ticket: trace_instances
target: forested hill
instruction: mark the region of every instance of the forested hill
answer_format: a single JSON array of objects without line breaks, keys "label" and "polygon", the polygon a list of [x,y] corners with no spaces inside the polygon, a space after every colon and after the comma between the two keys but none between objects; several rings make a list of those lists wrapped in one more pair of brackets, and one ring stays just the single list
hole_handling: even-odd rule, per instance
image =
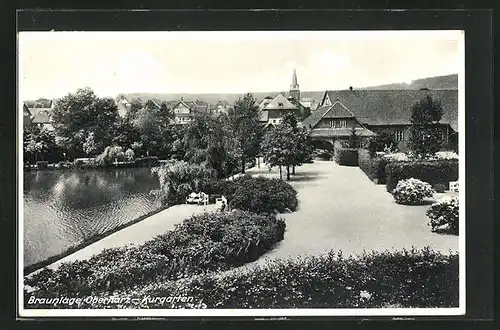
[{"label": "forested hill", "polygon": [[[449,89],[458,89],[458,74],[452,74],[450,75],[424,78],[415,80],[409,84],[405,83],[395,83],[391,84],[365,87],[353,87],[359,90],[418,90],[423,88],[427,88],[432,90]],[[189,100],[201,100],[210,103],[215,103],[222,99],[232,103],[239,98],[243,94],[220,94],[212,93],[196,94],[166,93],[162,94],[154,93],[130,93],[123,95],[130,101],[139,98],[144,100],[149,99],[153,99],[163,101],[169,101],[178,100],[182,97]],[[301,98],[312,98],[317,100],[321,99],[325,91],[301,91]],[[261,100],[268,96],[276,96],[280,91],[272,91],[270,92],[259,92],[253,93],[257,100]],[[287,95],[288,91],[281,91]],[[350,88],[347,85],[345,89]]]},{"label": "forested hill", "polygon": [[[185,93],[125,93],[120,95],[124,97],[130,102],[138,98],[145,100],[152,99],[158,101],[169,101],[169,105],[183,98],[186,100],[198,100],[213,104],[223,100],[232,103],[244,94],[206,93],[193,94]],[[433,90],[446,89],[458,89],[458,74],[452,74],[450,75],[424,78],[415,80],[408,84],[403,82],[376,86],[360,87],[353,86],[353,88],[360,90],[416,90],[426,88]],[[320,101],[325,91],[320,91],[301,91],[301,98],[312,98]],[[261,100],[268,96],[275,96],[280,92],[288,96],[288,91],[271,91],[269,92],[255,92],[253,93],[257,100]],[[30,106],[34,101],[29,101],[24,101]],[[347,85],[345,89],[350,88]]]},{"label": "forested hill", "polygon": [[384,85],[366,87],[357,89],[374,90],[418,90],[423,88],[427,88],[433,90],[458,89],[458,74],[452,74],[450,75],[432,77],[414,80],[411,84],[401,83],[396,83]]}]

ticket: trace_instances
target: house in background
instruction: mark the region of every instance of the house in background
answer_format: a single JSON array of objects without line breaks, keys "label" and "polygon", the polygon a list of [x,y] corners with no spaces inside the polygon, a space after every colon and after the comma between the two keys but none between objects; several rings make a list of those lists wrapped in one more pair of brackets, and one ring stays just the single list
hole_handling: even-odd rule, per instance
[{"label": "house in background", "polygon": [[392,134],[400,150],[407,150],[410,133],[410,125],[411,109],[414,104],[429,95],[442,103],[443,111],[443,116],[440,122],[440,126],[443,145],[443,149],[451,149],[456,140],[456,134],[458,130],[458,90],[351,90],[338,91],[326,91],[317,109],[307,118],[301,124],[310,129],[312,137],[317,145],[333,147],[343,141],[348,140],[351,133],[351,128],[354,127],[358,135],[363,138],[373,136],[380,132],[385,132]]},{"label": "house in background", "polygon": [[182,96],[180,100],[172,109],[174,115],[173,122],[180,125],[187,124],[191,121],[198,116],[205,115],[209,114],[209,107],[207,103],[200,101],[184,101]]},{"label": "house in background", "polygon": [[302,99],[297,77],[296,70],[294,69],[288,97],[285,96],[285,92],[280,93],[274,97],[269,96],[263,99],[259,105],[260,116],[259,121],[264,125],[276,125],[281,123],[283,116],[288,113],[294,113],[299,120],[299,121],[308,116],[311,110],[311,106],[315,108],[317,105],[313,98],[306,98]]},{"label": "house in background", "polygon": [[277,125],[281,123],[283,118],[286,114],[295,114],[298,118],[301,115],[300,108],[294,101],[288,99],[281,93],[273,98],[268,97],[263,100],[259,105],[259,114],[260,112],[259,121],[264,125]]},{"label": "house in background", "polygon": [[54,130],[52,117],[51,116],[55,104],[53,101],[49,101],[44,104],[38,103],[32,104],[31,107],[25,103],[23,107],[23,120],[25,125],[33,123],[41,125],[44,128],[50,131]]},{"label": "house in background", "polygon": [[228,101],[224,100],[220,100],[212,107],[211,108],[210,113],[214,115],[224,114],[228,114],[229,108],[230,110],[231,106]]}]

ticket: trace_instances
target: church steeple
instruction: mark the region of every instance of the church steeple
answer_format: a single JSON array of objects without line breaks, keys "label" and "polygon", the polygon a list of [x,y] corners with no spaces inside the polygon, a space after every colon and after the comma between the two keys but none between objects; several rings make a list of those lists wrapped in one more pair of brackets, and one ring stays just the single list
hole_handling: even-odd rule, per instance
[{"label": "church steeple", "polygon": [[292,80],[292,84],[290,86],[290,96],[294,98],[295,100],[300,101],[300,91],[298,82],[297,77],[296,71],[294,68]]}]

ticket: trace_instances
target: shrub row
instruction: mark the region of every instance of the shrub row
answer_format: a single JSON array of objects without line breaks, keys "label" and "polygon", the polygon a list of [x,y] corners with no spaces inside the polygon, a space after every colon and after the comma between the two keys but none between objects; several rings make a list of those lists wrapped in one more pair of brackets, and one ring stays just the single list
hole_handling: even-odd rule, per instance
[{"label": "shrub row", "polygon": [[[295,259],[269,261],[264,265],[245,270],[236,270],[227,274],[208,274],[178,281],[156,282],[141,290],[134,292],[130,301],[115,307],[122,308],[210,308],[375,308],[392,307],[411,308],[458,307],[459,280],[458,275],[458,253],[446,255],[427,249],[406,251],[365,253],[359,256],[345,258],[333,252],[319,256]],[[143,297],[189,296],[194,298],[190,304],[157,302],[144,304]],[[73,308],[104,308],[109,306],[97,303],[78,306]]]},{"label": "shrub row", "polygon": [[400,180],[414,178],[428,183],[432,185],[441,184],[448,186],[449,182],[458,180],[458,174],[459,170],[458,165],[458,160],[454,159],[440,159],[442,160],[399,162],[391,162],[386,166],[387,178],[386,185],[387,191],[392,192]]},{"label": "shrub row", "polygon": [[249,175],[244,175],[232,181],[223,180],[218,182],[212,189],[212,192],[224,195],[227,199],[231,209],[238,209],[258,213],[281,213],[289,211],[295,211],[298,205],[297,194],[294,188],[288,183],[278,179],[271,179],[257,176],[253,177]]},{"label": "shrub row", "polygon": [[127,290],[135,286],[140,287],[154,280],[169,280],[182,278],[210,271],[226,270],[254,260],[267,251],[277,242],[283,239],[285,228],[285,222],[270,214],[257,214],[241,211],[222,213],[207,213],[193,216],[185,220],[173,230],[161,235],[139,246],[108,249],[86,260],[62,264],[57,270],[45,269],[25,279],[25,284],[37,289],[37,295],[54,296],[72,296],[93,295],[99,293],[107,293],[117,290]]},{"label": "shrub row", "polygon": [[360,169],[367,175],[370,180],[378,184],[386,184],[386,166],[388,162],[386,158],[382,157],[372,156],[370,154],[370,150],[361,148],[358,151],[358,161]]},{"label": "shrub row", "polygon": [[339,165],[352,166],[358,166],[358,149],[352,148],[336,148],[335,151],[335,160]]}]

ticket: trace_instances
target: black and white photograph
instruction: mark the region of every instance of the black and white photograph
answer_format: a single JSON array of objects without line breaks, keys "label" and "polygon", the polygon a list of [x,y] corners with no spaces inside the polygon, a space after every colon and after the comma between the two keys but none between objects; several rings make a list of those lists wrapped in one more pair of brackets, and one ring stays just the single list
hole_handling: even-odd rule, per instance
[{"label": "black and white photograph", "polygon": [[465,76],[464,32],[459,30],[280,31],[21,31],[18,35],[18,150],[19,154],[18,255],[19,315],[25,317],[64,316],[304,316],[465,315],[465,301]]}]

